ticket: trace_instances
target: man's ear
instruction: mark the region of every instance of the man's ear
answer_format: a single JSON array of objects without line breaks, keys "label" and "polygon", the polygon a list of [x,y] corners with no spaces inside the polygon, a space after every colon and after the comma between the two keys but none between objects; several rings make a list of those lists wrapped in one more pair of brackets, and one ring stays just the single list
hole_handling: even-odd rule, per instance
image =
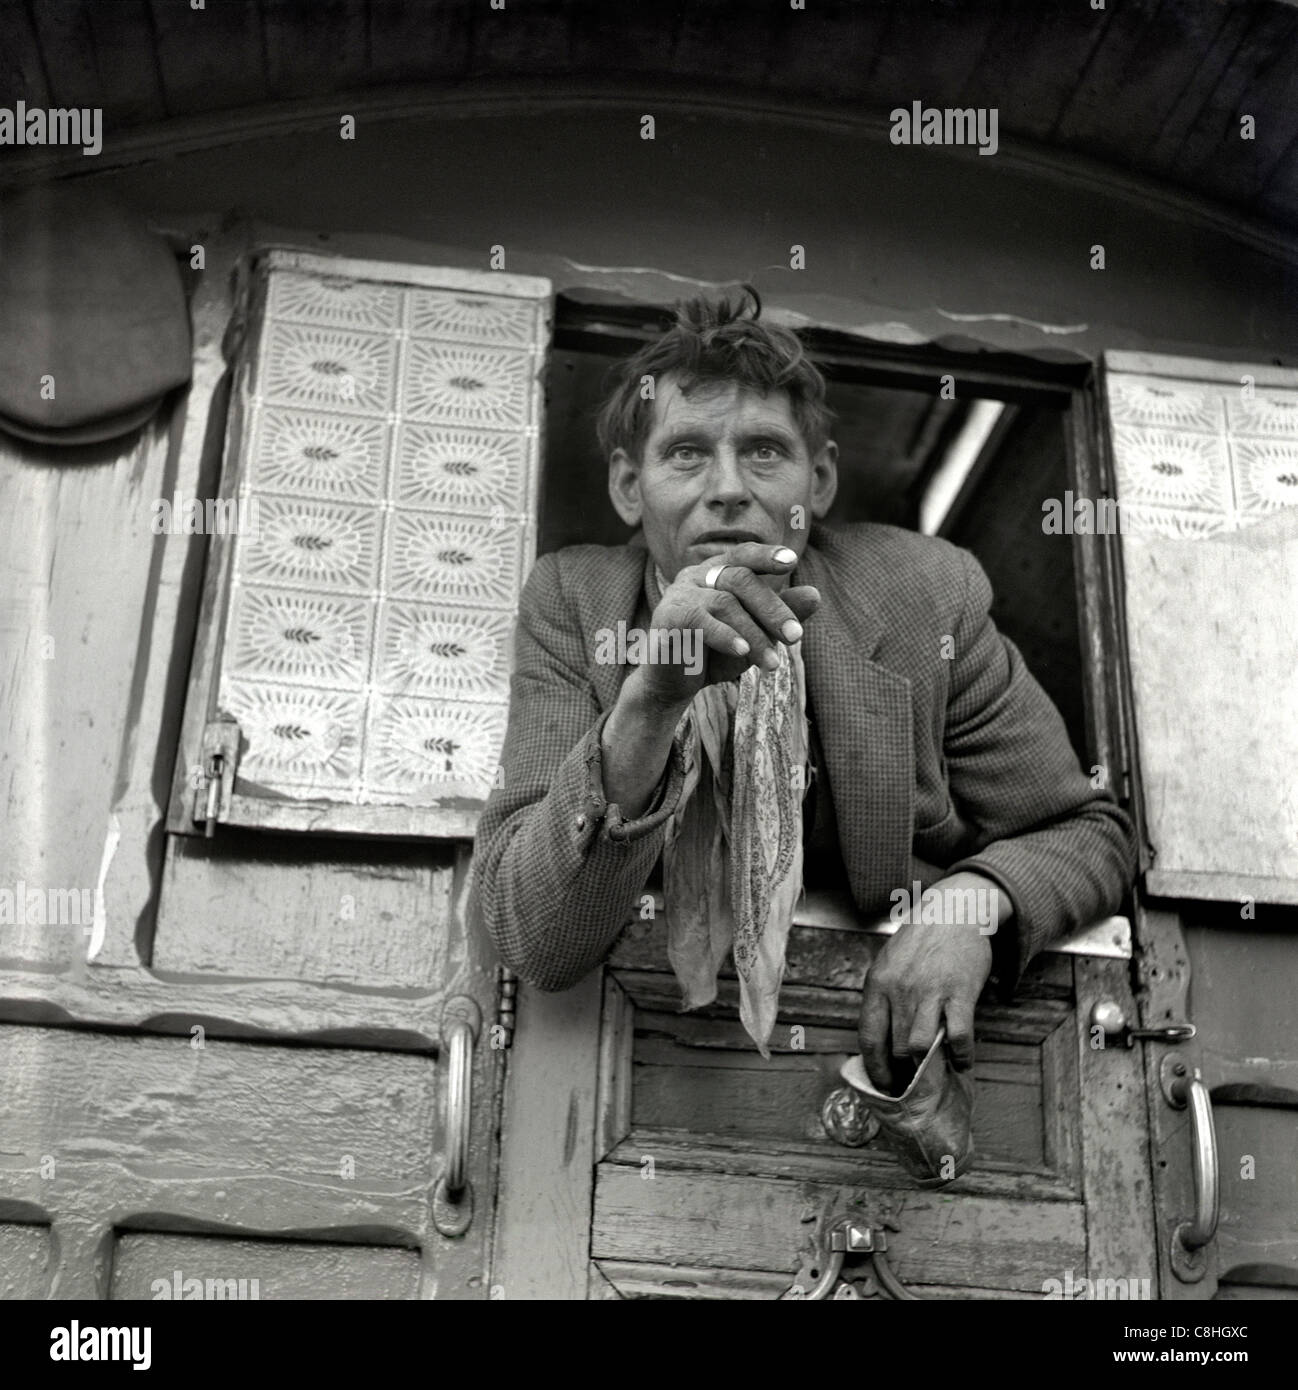
[{"label": "man's ear", "polygon": [[608,482],[609,496],[614,508],[624,523],[632,527],[640,526],[642,516],[642,507],[639,482],[640,465],[622,448],[618,448],[610,455]]},{"label": "man's ear", "polygon": [[838,451],[836,442],[829,440],[813,458],[813,473],[811,497],[812,516],[817,520],[823,520],[828,513],[835,499],[838,485],[837,470]]}]

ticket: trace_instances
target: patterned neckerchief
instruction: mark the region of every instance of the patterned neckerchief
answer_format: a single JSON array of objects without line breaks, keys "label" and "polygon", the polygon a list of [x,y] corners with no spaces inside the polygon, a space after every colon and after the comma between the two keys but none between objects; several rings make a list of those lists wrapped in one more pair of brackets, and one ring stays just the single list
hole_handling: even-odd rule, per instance
[{"label": "patterned neckerchief", "polygon": [[[684,743],[686,771],[680,803],[668,822],[663,858],[669,960],[683,988],[685,1009],[701,1007],[718,997],[717,975],[728,951],[732,951],[740,982],[740,1020],[765,1058],[775,1021],[793,911],[803,887],[802,803],[808,784],[808,735],[805,673],[800,643],[776,645],[780,665],[769,673],[750,665],[739,680],[703,686],[682,716],[677,731]],[[667,581],[655,564],[651,597],[655,608]]]}]

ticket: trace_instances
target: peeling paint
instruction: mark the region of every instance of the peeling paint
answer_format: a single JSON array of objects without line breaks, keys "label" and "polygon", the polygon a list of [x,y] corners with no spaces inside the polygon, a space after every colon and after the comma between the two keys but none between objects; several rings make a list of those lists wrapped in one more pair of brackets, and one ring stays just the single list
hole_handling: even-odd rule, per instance
[{"label": "peeling paint", "polygon": [[570,1093],[565,1130],[562,1163],[562,1167],[566,1169],[572,1162],[576,1152],[581,1104],[578,1091],[574,1089]]},{"label": "peeling paint", "polygon": [[610,266],[579,263],[565,257],[559,257],[562,263],[581,273],[591,273],[611,276],[625,274],[648,275],[700,288],[715,289],[724,285],[737,283],[733,280],[719,281],[712,281],[676,274],[656,267],[636,266]]},{"label": "peeling paint", "polygon": [[111,813],[109,819],[94,896],[94,911],[91,934],[86,960],[93,960],[102,947],[106,936],[106,913],[104,887],[109,870],[121,839],[121,829],[118,815]]},{"label": "peeling paint", "polygon": [[931,336],[920,331],[904,321],[896,320],[865,322],[845,322],[831,311],[821,314],[810,314],[798,311],[775,309],[770,316],[772,320],[792,326],[799,325],[830,328],[834,331],[869,340],[889,342],[905,345],[921,345],[931,342]]},{"label": "peeling paint", "polygon": [[938,314],[951,321],[968,323],[983,322],[1001,322],[1017,324],[1036,329],[1043,333],[1058,335],[1083,333],[1089,331],[1089,324],[1053,325],[1006,313],[963,314],[944,310],[939,306],[933,306]]}]

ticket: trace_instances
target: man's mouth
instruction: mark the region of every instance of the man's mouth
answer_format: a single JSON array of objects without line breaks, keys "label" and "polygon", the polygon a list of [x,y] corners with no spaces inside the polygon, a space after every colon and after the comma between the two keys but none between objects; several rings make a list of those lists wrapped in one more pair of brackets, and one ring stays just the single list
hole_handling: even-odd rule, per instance
[{"label": "man's mouth", "polygon": [[735,530],[719,530],[707,532],[699,537],[692,543],[693,547],[708,545],[733,545],[745,542],[754,542],[761,543],[762,538],[753,531],[737,529]]}]

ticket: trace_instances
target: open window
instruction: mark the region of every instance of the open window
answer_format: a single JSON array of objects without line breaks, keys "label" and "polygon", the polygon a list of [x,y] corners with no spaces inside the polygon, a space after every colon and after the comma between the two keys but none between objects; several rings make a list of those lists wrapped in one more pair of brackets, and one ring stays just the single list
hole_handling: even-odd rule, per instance
[{"label": "open window", "polygon": [[[974,552],[988,573],[995,595],[994,617],[1062,713],[1075,749],[1086,765],[1116,765],[1088,727],[1088,657],[1079,611],[1086,540],[1043,527],[1043,500],[1063,506],[1081,486],[1069,462],[1090,368],[1075,365],[1053,366],[986,355],[973,370],[945,355],[867,344],[841,333],[812,329],[803,332],[812,356],[827,377],[839,451],[839,490],[829,523],[876,521],[940,535]],[[607,498],[607,469],[596,444],[594,422],[612,366],[662,327],[664,312],[650,307],[586,303],[559,297],[548,409],[549,468],[541,490],[540,553],[575,543],[621,544],[628,534]]]}]

